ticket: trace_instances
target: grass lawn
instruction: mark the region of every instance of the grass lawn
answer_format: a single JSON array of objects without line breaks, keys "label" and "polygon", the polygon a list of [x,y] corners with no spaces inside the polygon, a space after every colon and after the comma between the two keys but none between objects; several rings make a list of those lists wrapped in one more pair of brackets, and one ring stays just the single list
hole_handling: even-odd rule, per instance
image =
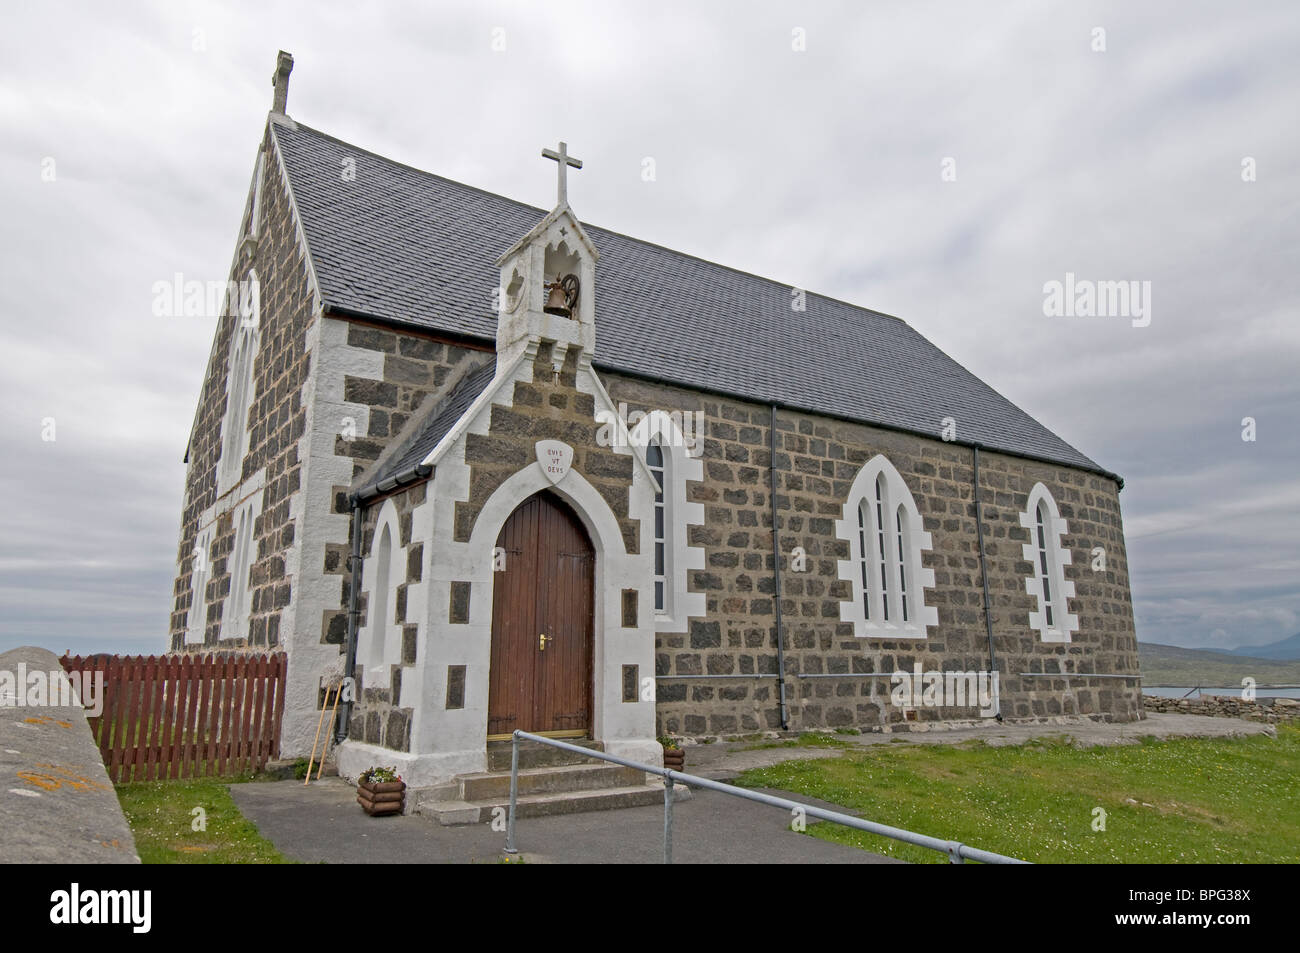
[{"label": "grass lawn", "polygon": [[[147,864],[182,864],[291,863],[260,835],[255,825],[241,815],[227,789],[227,785],[247,780],[243,778],[203,779],[127,783],[116,786],[119,800],[132,831],[141,860]],[[201,806],[205,813],[206,830],[194,831],[193,826],[198,817],[193,811]]]},{"label": "grass lawn", "polygon": [[[744,786],[777,788],[839,804],[870,820],[1040,863],[1300,863],[1300,799],[1295,796],[1300,770],[1300,727],[1279,726],[1277,738],[1143,740],[1139,744],[1078,749],[1063,739],[996,748],[979,742],[951,746],[908,744],[855,748],[839,758],[792,762],[745,772],[736,782]],[[827,823],[810,824],[807,834],[915,862],[946,863],[940,853]],[[1094,808],[1105,810],[1105,831],[1093,831]]]}]

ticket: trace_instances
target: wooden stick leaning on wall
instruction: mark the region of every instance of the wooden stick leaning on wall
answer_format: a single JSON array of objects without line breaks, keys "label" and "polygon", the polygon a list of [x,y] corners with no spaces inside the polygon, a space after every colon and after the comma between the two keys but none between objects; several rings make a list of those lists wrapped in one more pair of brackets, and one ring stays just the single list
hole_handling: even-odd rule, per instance
[{"label": "wooden stick leaning on wall", "polygon": [[[341,683],[335,693],[329,724],[325,737],[325,742],[321,752],[321,757],[317,776],[318,781],[323,773],[324,764],[329,746],[329,740],[333,732],[337,709],[341,692]],[[310,775],[310,764],[309,766],[309,777]]]},{"label": "wooden stick leaning on wall", "polygon": [[[311,778],[312,769],[324,721],[325,709],[329,702],[331,687],[327,687],[326,694],[321,707],[321,711],[318,720],[318,728],[313,742],[313,746],[304,783],[306,785],[310,782]],[[334,702],[337,704],[337,694]],[[324,759],[322,755],[322,765]]]}]

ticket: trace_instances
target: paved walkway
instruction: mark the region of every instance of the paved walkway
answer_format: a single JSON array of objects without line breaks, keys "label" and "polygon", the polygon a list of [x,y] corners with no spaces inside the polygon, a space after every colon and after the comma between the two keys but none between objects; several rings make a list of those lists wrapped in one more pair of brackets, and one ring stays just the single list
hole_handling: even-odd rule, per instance
[{"label": "paved walkway", "polygon": [[[303,862],[360,863],[498,863],[502,855],[506,835],[487,824],[444,827],[424,816],[366,817],[355,801],[355,786],[336,778],[325,778],[306,786],[300,781],[235,784],[230,789],[238,808],[283,854]],[[713,792],[695,790],[691,799],[674,804],[674,863],[766,863],[833,864],[896,863],[892,859],[789,831],[790,816],[781,810]],[[663,808],[654,806],[517,820],[516,843],[526,863],[663,863]],[[834,807],[811,799],[812,804]]]},{"label": "paved walkway", "polygon": [[[237,806],[283,854],[304,862],[355,863],[496,863],[501,859],[506,835],[485,824],[445,828],[422,816],[370,818],[355,804],[355,786],[334,777],[304,785],[299,781],[236,784],[230,787]],[[1032,739],[1068,736],[1081,746],[1132,744],[1145,737],[1227,737],[1277,734],[1273,726],[1236,719],[1150,712],[1143,722],[1107,725],[1086,720],[1065,720],[1052,724],[999,724],[994,720],[975,726],[889,734],[837,735],[846,748],[760,747],[762,742],[734,742],[689,746],[686,772],[720,779],[790,760],[839,757],[855,748],[884,744],[956,744],[976,740],[995,746],[1020,744]],[[690,800],[675,804],[674,862],[686,863],[894,863],[891,859],[789,831],[790,818],[784,811],[698,788]],[[522,819],[517,822],[517,844],[527,863],[662,863],[663,811],[659,805],[614,811]],[[841,811],[839,806],[795,795],[795,799]]]},{"label": "paved walkway", "polygon": [[1140,722],[1114,724],[1100,723],[1085,719],[1064,719],[1052,724],[1000,723],[991,719],[974,727],[938,727],[918,731],[832,736],[849,746],[844,748],[768,747],[773,741],[727,742],[688,746],[686,772],[716,779],[727,779],[749,769],[769,766],[793,759],[835,758],[857,747],[906,743],[921,744],[959,744],[978,740],[995,747],[1020,744],[1037,739],[1069,737],[1075,744],[1084,747],[1134,744],[1146,737],[1162,739],[1185,737],[1244,737],[1256,735],[1276,736],[1275,726],[1241,719],[1153,712]]}]

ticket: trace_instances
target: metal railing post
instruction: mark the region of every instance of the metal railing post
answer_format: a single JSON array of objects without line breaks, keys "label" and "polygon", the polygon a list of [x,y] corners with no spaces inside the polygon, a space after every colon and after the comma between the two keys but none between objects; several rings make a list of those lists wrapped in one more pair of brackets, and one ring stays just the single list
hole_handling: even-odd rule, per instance
[{"label": "metal railing post", "polygon": [[664,787],[664,864],[672,865],[672,840],[673,818],[674,783],[672,775],[666,775]]},{"label": "metal railing post", "polygon": [[517,853],[515,842],[515,829],[518,789],[519,743],[519,732],[515,731],[512,735],[511,775],[509,807],[507,827],[507,842],[505,850],[509,854]]}]

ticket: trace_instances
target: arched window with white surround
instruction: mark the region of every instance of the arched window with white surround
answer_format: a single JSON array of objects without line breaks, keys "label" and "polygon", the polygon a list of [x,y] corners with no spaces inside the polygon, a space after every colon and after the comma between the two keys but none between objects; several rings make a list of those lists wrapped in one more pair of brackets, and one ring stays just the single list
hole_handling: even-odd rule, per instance
[{"label": "arched window with white surround", "polygon": [[646,445],[646,463],[659,485],[655,488],[654,521],[654,606],[656,614],[670,613],[669,587],[672,576],[669,565],[668,545],[670,536],[667,515],[667,500],[664,488],[670,486],[668,482],[668,464],[658,435]]},{"label": "arched window with white surround", "polygon": [[221,638],[226,639],[249,639],[251,612],[251,571],[257,555],[257,545],[254,531],[256,520],[260,513],[262,490],[258,491],[237,505],[232,512],[232,524],[234,528],[234,539],[227,561],[230,580],[229,590],[222,616]]},{"label": "arched window with white surround", "polygon": [[218,474],[218,496],[239,483],[242,473],[243,460],[248,450],[248,417],[255,395],[254,361],[260,344],[260,288],[256,272],[252,269],[240,284],[237,299],[227,298],[227,312],[233,322],[228,366],[226,411],[223,418],[221,452]]},{"label": "arched window with white surround", "polygon": [[923,530],[921,517],[908,487],[896,468],[881,454],[866,463],[853,481],[841,520],[836,523],[837,536],[849,544],[850,558],[839,563],[839,577],[850,584],[853,599],[841,604],[841,620],[853,622],[857,637],[886,638],[927,638],[927,627],[938,624],[937,608],[925,605],[925,591],[934,586],[934,572],[923,567],[921,553],[931,548],[931,535]]},{"label": "arched window with white surround", "polygon": [[1022,546],[1022,557],[1032,565],[1032,573],[1026,580],[1026,590],[1037,600],[1037,607],[1029,613],[1029,625],[1039,633],[1042,642],[1070,642],[1072,633],[1078,630],[1078,616],[1069,613],[1067,600],[1076,594],[1073,582],[1065,578],[1064,567],[1072,563],[1071,552],[1061,545],[1061,537],[1068,532],[1066,521],[1060,517],[1056,502],[1048,489],[1040,481],[1030,491],[1025,511],[1020,514],[1020,525],[1029,531],[1029,542]]},{"label": "arched window with white surround", "polygon": [[362,566],[362,588],[367,594],[367,606],[365,624],[359,633],[357,660],[368,669],[397,663],[400,658],[400,639],[397,635],[398,626],[394,620],[396,587],[401,581],[399,569],[403,564],[400,558],[400,533],[396,508],[391,500],[386,500],[382,506],[377,520],[370,552]]},{"label": "arched window with white surround", "polygon": [[703,505],[687,500],[688,482],[703,479],[703,463],[696,454],[699,443],[689,445],[683,434],[680,411],[671,413],[657,410],[639,417],[629,434],[630,444],[644,452],[646,465],[657,485],[651,488],[652,510],[638,515],[647,527],[647,546],[653,547],[653,604],[656,632],[687,632],[689,617],[706,615],[706,594],[688,591],[689,570],[704,568],[704,553],[701,548],[689,545],[689,526],[704,523]]}]

